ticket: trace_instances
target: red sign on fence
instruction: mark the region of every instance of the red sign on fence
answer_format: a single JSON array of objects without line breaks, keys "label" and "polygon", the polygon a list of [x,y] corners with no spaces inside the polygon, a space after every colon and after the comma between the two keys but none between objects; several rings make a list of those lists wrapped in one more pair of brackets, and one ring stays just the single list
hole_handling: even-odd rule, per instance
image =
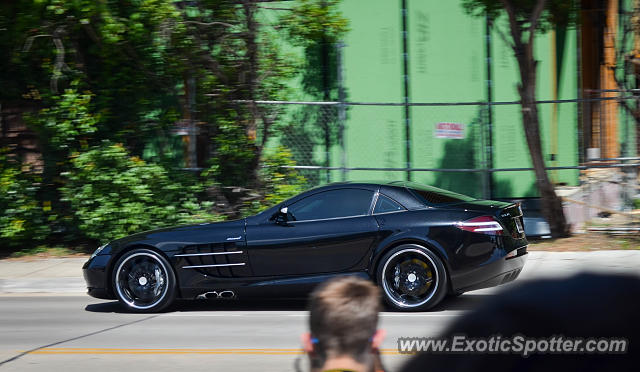
[{"label": "red sign on fence", "polygon": [[435,137],[438,138],[461,139],[465,138],[465,132],[464,134],[465,124],[446,122],[440,122],[436,124],[436,130]]}]

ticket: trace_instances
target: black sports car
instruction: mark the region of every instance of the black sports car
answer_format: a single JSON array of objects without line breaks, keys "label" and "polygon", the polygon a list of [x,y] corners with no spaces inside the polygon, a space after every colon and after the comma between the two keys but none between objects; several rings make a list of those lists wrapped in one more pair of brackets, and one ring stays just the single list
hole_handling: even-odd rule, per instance
[{"label": "black sports car", "polygon": [[372,280],[381,286],[386,301],[394,308],[404,310],[425,310],[434,306],[446,296],[509,282],[518,276],[526,260],[527,242],[523,229],[521,208],[516,204],[476,199],[436,188],[409,182],[345,182],[311,189],[254,216],[238,220],[177,227],[145,232],[115,240],[97,249],[83,267],[89,295],[99,298],[117,299],[132,311],[149,312],[162,310],[176,299],[229,298],[263,296],[297,297],[306,295],[316,284],[335,276],[354,275]]}]

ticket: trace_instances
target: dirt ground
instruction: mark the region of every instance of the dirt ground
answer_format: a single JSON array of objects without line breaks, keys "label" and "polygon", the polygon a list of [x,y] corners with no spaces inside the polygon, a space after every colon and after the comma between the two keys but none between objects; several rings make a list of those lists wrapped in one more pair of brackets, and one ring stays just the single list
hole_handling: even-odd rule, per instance
[{"label": "dirt ground", "polygon": [[6,261],[31,261],[44,259],[57,258],[89,258],[91,254],[81,253],[72,253],[64,254],[44,252],[40,252],[35,254],[22,254],[15,256],[2,257],[1,260]]},{"label": "dirt ground", "polygon": [[558,239],[529,239],[529,250],[546,251],[584,251],[607,250],[619,250],[640,249],[640,235],[625,235],[623,236],[592,232],[576,234],[568,238]]}]

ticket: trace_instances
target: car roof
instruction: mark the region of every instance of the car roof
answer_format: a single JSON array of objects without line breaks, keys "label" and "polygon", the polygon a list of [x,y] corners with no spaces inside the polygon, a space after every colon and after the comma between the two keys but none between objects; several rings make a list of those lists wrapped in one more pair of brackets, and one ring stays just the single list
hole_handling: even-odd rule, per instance
[{"label": "car roof", "polygon": [[385,185],[399,186],[402,187],[408,182],[404,181],[399,181],[377,180],[362,180],[358,181],[347,181],[335,182],[316,187],[317,188],[337,188],[345,186],[367,186],[371,187],[376,186],[374,187]]},{"label": "car roof", "polygon": [[319,186],[309,189],[310,190],[318,190],[322,189],[325,190],[339,188],[347,186],[348,187],[361,187],[369,189],[377,189],[381,186],[399,187],[406,188],[424,188],[433,189],[433,191],[438,191],[439,189],[435,187],[428,185],[421,184],[409,181],[397,180],[390,181],[388,180],[362,180],[358,181],[347,181],[335,182]]},{"label": "car roof", "polygon": [[425,205],[420,201],[411,195],[397,189],[402,188],[410,187],[411,182],[404,181],[372,180],[365,180],[363,181],[349,181],[335,182],[314,187],[303,192],[277,204],[261,212],[256,216],[269,214],[285,203],[289,204],[293,203],[310,195],[319,192],[349,187],[367,189],[375,192],[384,187],[387,194],[411,211],[413,209],[424,208]]}]

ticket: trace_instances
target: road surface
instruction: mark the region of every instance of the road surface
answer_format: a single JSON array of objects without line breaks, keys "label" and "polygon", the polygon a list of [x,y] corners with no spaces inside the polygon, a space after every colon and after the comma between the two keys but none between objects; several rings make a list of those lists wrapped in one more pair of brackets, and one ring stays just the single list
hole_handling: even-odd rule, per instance
[{"label": "road surface", "polygon": [[[89,371],[141,370],[154,371],[245,371],[249,370],[272,371],[293,371],[294,360],[301,357],[299,335],[306,330],[305,302],[288,300],[179,302],[172,311],[159,314],[125,314],[116,302],[93,299],[79,292],[52,293],[51,288],[45,286],[39,290],[27,282],[20,282],[26,287],[0,294],[0,371],[36,371],[44,370]],[[381,316],[381,327],[389,333],[383,347],[383,360],[390,370],[397,370],[408,357],[397,353],[397,337],[435,336],[458,316],[475,308],[483,301],[496,295],[498,288],[472,292],[445,302],[433,311],[426,313],[408,313],[384,312]],[[613,273],[637,273],[640,266],[640,251],[612,251],[589,253],[557,253],[533,252],[521,276],[516,282],[538,278],[567,276],[584,270]],[[14,290],[18,282],[5,279]],[[307,370],[306,359],[302,369]]]}]

